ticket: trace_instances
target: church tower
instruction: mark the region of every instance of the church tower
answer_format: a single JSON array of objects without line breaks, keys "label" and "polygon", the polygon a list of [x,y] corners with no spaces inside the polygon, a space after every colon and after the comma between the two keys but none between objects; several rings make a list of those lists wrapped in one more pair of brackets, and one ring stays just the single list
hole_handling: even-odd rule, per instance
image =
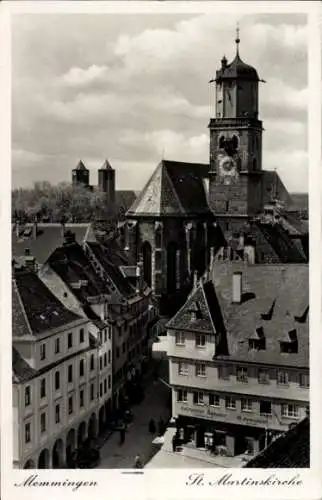
[{"label": "church tower", "polygon": [[81,185],[86,188],[89,188],[89,170],[85,167],[84,163],[80,160],[75,169],[72,170],[72,184],[75,185]]},{"label": "church tower", "polygon": [[258,90],[260,81],[256,69],[248,65],[241,60],[239,53],[239,31],[237,27],[236,46],[236,54],[234,59],[229,65],[225,55],[221,62],[221,68],[216,71],[216,78],[210,82],[215,89],[216,100],[215,109],[215,116],[210,119],[209,127],[210,135],[209,204],[218,221],[225,231],[237,232],[244,223],[262,210],[262,190],[261,186],[262,168],[262,123],[259,119]]},{"label": "church tower", "polygon": [[102,166],[98,171],[98,187],[101,192],[106,193],[108,201],[113,206],[115,202],[115,171],[112,167],[108,160],[105,160]]}]

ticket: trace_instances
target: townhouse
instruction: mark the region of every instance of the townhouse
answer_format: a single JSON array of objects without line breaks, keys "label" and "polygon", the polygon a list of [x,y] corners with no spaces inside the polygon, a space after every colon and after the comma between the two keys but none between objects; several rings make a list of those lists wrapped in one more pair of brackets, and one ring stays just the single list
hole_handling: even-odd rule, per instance
[{"label": "townhouse", "polygon": [[13,393],[13,462],[15,468],[61,468],[67,465],[74,450],[85,438],[96,436],[99,401],[91,385],[90,361],[97,351],[89,333],[89,320],[74,313],[65,307],[50,291],[37,276],[35,272],[24,267],[14,265],[12,291]]},{"label": "townhouse", "polygon": [[224,446],[231,455],[246,453],[255,454],[292,425],[305,417],[309,403],[309,381],[308,266],[304,264],[277,264],[253,265],[245,261],[215,262],[209,280],[202,279],[194,289],[184,305],[168,323],[168,349],[170,380],[172,388],[172,411],[185,442],[190,442],[192,446],[209,447]]}]

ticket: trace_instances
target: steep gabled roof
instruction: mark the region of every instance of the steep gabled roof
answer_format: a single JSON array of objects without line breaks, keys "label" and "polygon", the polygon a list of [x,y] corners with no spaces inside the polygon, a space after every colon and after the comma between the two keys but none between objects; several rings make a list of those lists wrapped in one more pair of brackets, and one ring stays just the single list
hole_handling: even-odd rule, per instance
[{"label": "steep gabled roof", "polygon": [[86,171],[88,170],[82,161],[83,160],[79,160],[78,164],[77,165],[74,170],[79,170]]},{"label": "steep gabled roof", "polygon": [[269,446],[247,463],[244,468],[310,468],[310,422],[308,416],[292,428],[272,442]]},{"label": "steep gabled roof", "polygon": [[207,200],[204,184],[204,180],[208,174],[208,165],[202,164],[177,162],[162,160],[159,164],[144,188],[141,192],[132,206],[127,213],[130,216],[158,216],[195,215],[203,213],[210,213]]},{"label": "steep gabled roof", "polygon": [[28,335],[32,335],[36,336],[52,329],[58,328],[84,318],[82,318],[64,307],[64,306],[51,292],[38,277],[35,273],[23,270],[21,271],[16,271],[14,276],[12,289],[13,291],[12,314],[12,321],[13,337],[22,337]]},{"label": "steep gabled roof", "polygon": [[105,159],[104,163],[102,165],[99,170],[113,170],[112,166],[111,165],[107,159]]},{"label": "steep gabled roof", "polygon": [[211,334],[215,334],[219,332],[221,328],[221,316],[220,309],[213,284],[210,282],[204,284],[200,282],[198,287],[194,290],[192,292],[185,303],[172,319],[167,324],[167,328],[171,329],[186,330],[197,332],[202,332]]}]

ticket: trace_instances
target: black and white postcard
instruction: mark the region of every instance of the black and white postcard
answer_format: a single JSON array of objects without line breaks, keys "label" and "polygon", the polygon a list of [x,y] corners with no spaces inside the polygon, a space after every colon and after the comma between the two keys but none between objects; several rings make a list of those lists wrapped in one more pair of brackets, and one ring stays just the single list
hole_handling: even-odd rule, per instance
[{"label": "black and white postcard", "polygon": [[253,498],[316,499],[321,497],[321,319],[321,43],[319,2],[183,2],[177,1],[107,2],[11,2],[0,7],[2,30],[2,195],[1,475],[3,498],[94,498],[145,499]]}]

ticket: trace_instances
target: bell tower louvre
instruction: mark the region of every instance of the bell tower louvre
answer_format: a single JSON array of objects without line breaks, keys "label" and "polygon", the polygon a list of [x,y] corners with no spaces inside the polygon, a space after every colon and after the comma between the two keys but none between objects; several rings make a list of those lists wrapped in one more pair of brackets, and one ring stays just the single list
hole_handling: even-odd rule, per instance
[{"label": "bell tower louvre", "polygon": [[240,35],[237,27],[236,44],[236,54],[234,59],[229,65],[225,55],[221,61],[221,68],[216,71],[216,77],[209,82],[212,86],[211,92],[215,91],[216,98],[215,109],[215,116],[210,119],[209,128],[210,134],[209,204],[219,223],[224,224],[226,230],[236,231],[249,219],[260,213],[263,209],[262,188],[262,123],[259,119],[258,91],[260,79],[255,68],[243,62],[239,55]]}]

